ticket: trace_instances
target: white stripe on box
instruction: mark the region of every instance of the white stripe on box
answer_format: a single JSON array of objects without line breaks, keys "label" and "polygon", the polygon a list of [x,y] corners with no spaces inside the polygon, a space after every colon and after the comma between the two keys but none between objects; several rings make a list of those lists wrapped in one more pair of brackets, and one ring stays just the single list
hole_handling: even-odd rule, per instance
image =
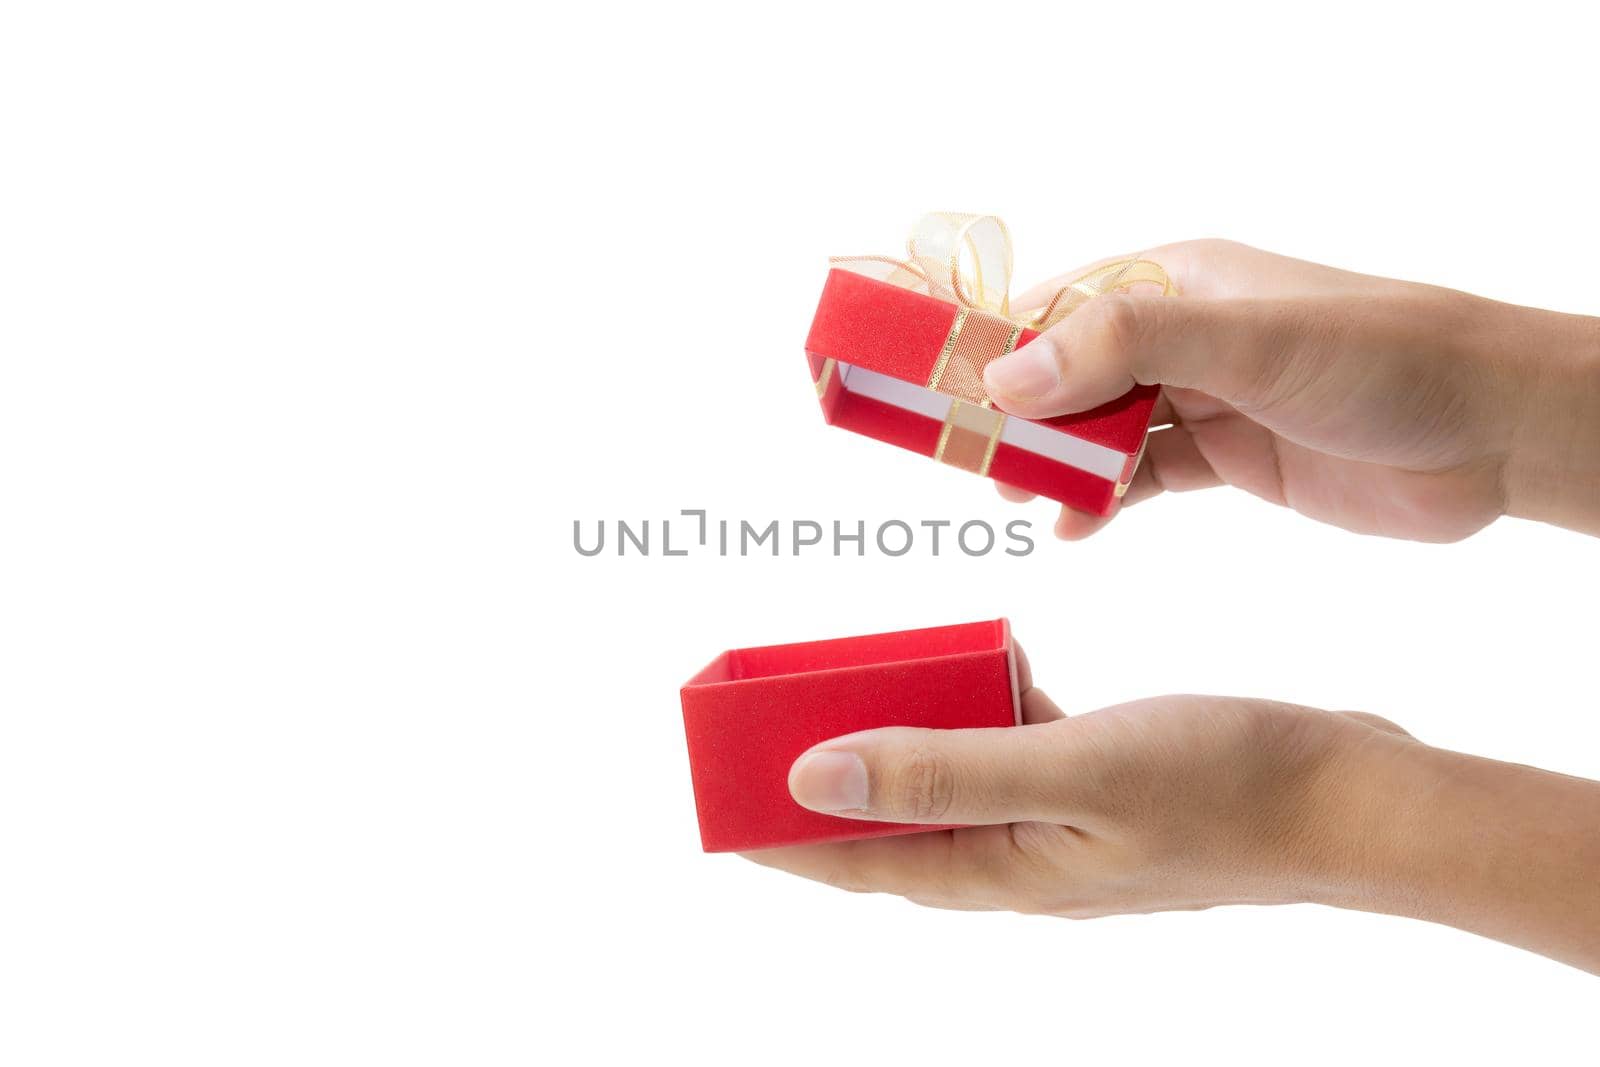
[{"label": "white stripe on box", "polygon": [[[1120,452],[1020,418],[1007,417],[1001,432],[1001,442],[1115,482],[1120,478],[1128,457]],[[897,378],[838,362],[841,385],[846,390],[943,423],[949,411],[951,397]]]}]

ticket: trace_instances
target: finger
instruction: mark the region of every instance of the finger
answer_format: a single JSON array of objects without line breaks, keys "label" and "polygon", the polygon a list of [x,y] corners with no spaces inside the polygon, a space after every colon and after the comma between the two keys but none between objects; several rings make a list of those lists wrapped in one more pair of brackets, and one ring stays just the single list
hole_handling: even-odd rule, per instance
[{"label": "finger", "polygon": [[[1028,289],[1010,301],[1010,309],[1015,313],[1033,312],[1044,308],[1056,295],[1076,281],[1113,263],[1135,258],[1131,255],[1107,257],[1055,276]],[[1158,296],[1160,292],[1159,287],[1153,287]]]},{"label": "finger", "polygon": [[791,796],[804,808],[846,817],[923,824],[986,824],[1053,819],[1062,814],[1056,797],[1072,776],[1061,760],[1053,723],[1002,728],[953,730],[889,728],[848,735],[822,743],[800,756],[791,768],[788,781]]},{"label": "finger", "polygon": [[1162,491],[1152,475],[1141,468],[1136,474],[1121,502],[1123,508],[1131,507],[1146,500],[1160,495]]},{"label": "finger", "polygon": [[[1192,432],[1182,424],[1151,433],[1147,441],[1145,454],[1133,481],[1138,482],[1140,472],[1146,476],[1146,484],[1154,487],[1156,491],[1184,492],[1220,486],[1224,482],[1202,452]],[[1127,498],[1133,495],[1134,486],[1130,485],[1129,493],[1124,496],[1124,505],[1132,502]],[[1155,494],[1147,493],[1142,499]]]},{"label": "finger", "polygon": [[1192,435],[1184,426],[1175,424],[1151,432],[1147,440],[1145,454],[1128,488],[1109,516],[1098,516],[1064,506],[1055,526],[1056,537],[1070,541],[1082,540],[1098,532],[1122,510],[1167,491],[1180,492],[1219,486],[1224,483],[1200,450]]},{"label": "finger", "polygon": [[[1110,519],[1064,508],[1056,527],[1056,535],[1063,540],[1080,540],[1099,530]],[[1171,403],[1164,391],[1158,397],[1152,413],[1151,426],[1157,430],[1176,424],[1178,418]],[[1014,503],[1027,503],[1036,498],[1037,494],[999,481],[994,481],[995,488],[1002,498]],[[1133,502],[1125,499],[1120,503],[1124,505]]]},{"label": "finger", "polygon": [[1335,713],[1350,719],[1358,721],[1379,731],[1409,738],[1414,737],[1410,732],[1392,721],[1372,713],[1356,711],[1348,711]]},{"label": "finger", "polygon": [[1127,508],[1159,495],[1164,491],[1150,465],[1146,463],[1141,463],[1120,503],[1122,508]]},{"label": "finger", "polygon": [[993,482],[1001,497],[1015,503],[1027,503],[1036,497],[1035,493],[998,481]]},{"label": "finger", "polygon": [[866,840],[767,849],[742,854],[753,862],[853,892],[888,892],[939,907],[985,910],[1007,906],[1018,873],[1011,836],[1007,827],[993,826],[929,832]]},{"label": "finger", "polygon": [[[1238,415],[1237,410],[1225,402],[1196,390],[1164,386],[1159,396],[1166,401],[1172,415],[1172,423],[1196,423],[1231,415]],[[1153,416],[1152,423],[1157,422]]]},{"label": "finger", "polygon": [[1034,724],[1051,722],[1066,718],[1065,714],[1042,690],[1035,688],[1025,688],[1022,693],[1021,702],[1022,719],[1025,724]]},{"label": "finger", "polygon": [[[1160,264],[1181,296],[1203,299],[1250,297],[1289,299],[1322,296],[1378,294],[1391,289],[1393,282],[1267,252],[1237,242],[1210,238],[1180,242],[1151,248],[1138,253],[1137,258]],[[1131,255],[1108,258],[1041,283],[1011,302],[1014,309],[1031,310],[1044,306],[1057,292],[1090,271],[1120,259],[1135,258]]]},{"label": "finger", "polygon": [[1137,384],[1159,384],[1199,390],[1236,406],[1250,406],[1265,398],[1282,375],[1293,371],[1294,349],[1282,341],[1297,328],[1294,310],[1266,302],[1152,298],[1112,294],[1097,298],[1033,340],[984,368],[985,389],[1005,411],[1027,418],[1046,418],[1090,409],[1120,397]]},{"label": "finger", "polygon": [[1103,516],[1077,510],[1068,506],[1062,508],[1054,526],[1054,533],[1057,538],[1066,541],[1077,541],[1082,540],[1098,532],[1107,525],[1120,509],[1122,501],[1115,501],[1111,513]]},{"label": "finger", "polygon": [[1120,503],[1121,508],[1130,507],[1168,491],[1181,492],[1219,486],[1225,483],[1205,457],[1187,428],[1181,424],[1150,433],[1145,455]]},{"label": "finger", "polygon": [[1030,662],[1020,643],[1013,640],[1013,651],[1017,675],[1018,693],[1026,695],[1033,687],[1033,682]]},{"label": "finger", "polygon": [[1163,389],[1158,395],[1151,415],[1150,426],[1154,428],[1160,428],[1172,425],[1179,421],[1171,399]]},{"label": "finger", "polygon": [[1027,724],[1049,722],[1066,717],[1044,692],[1034,686],[1030,662],[1020,643],[1014,641],[1013,646],[1017,675],[1017,687],[1022,723]]}]

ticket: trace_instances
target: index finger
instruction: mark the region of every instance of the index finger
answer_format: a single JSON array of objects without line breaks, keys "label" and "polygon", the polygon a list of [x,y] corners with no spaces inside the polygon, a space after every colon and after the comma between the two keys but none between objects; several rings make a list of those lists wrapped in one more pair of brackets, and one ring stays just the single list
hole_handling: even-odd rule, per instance
[{"label": "index finger", "polygon": [[[1180,293],[1206,296],[1206,286],[1203,281],[1204,273],[1194,271],[1194,256],[1185,242],[1131,254],[1106,257],[1057,275],[1024,291],[1010,302],[1012,311],[1035,311],[1045,306],[1057,293],[1075,280],[1120,260],[1143,259],[1160,264]],[[1159,296],[1160,288],[1145,282],[1129,288],[1133,292],[1151,291]]]},{"label": "index finger", "polygon": [[989,910],[1007,907],[1012,880],[1014,839],[1006,826],[935,831],[857,841],[790,846],[742,853],[744,859],[852,892],[890,893],[934,906],[967,910]]}]

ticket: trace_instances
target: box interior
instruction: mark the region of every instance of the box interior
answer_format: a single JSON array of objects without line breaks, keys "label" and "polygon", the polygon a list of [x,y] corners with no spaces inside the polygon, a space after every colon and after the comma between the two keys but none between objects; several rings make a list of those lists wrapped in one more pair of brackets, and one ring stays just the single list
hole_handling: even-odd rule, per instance
[{"label": "box interior", "polygon": [[1006,628],[1003,619],[919,630],[735,650],[724,653],[689,681],[690,685],[709,684],[920,659],[1001,649],[1007,645]]},{"label": "box interior", "polygon": [[[1008,416],[1000,432],[1000,442],[1085,471],[1112,482],[1121,480],[1128,458],[1127,454],[1025,419]],[[902,410],[943,422],[949,413],[952,399],[949,395],[875,371],[836,361],[840,385],[845,393],[868,397]]]}]

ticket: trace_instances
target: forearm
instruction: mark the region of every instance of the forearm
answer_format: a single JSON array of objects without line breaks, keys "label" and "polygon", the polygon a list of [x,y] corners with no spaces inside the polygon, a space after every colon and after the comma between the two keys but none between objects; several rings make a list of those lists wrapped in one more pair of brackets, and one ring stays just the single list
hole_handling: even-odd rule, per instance
[{"label": "forearm", "polygon": [[1313,899],[1339,906],[1408,916],[1451,925],[1600,973],[1600,783],[1441,750],[1402,738],[1377,738],[1345,766],[1334,800],[1345,814],[1332,820],[1344,842]]},{"label": "forearm", "polygon": [[1512,433],[1505,471],[1505,504],[1507,513],[1600,536],[1600,319],[1521,308],[1506,308],[1498,329],[1489,335],[1490,342],[1516,354],[1507,358],[1527,385]]}]

